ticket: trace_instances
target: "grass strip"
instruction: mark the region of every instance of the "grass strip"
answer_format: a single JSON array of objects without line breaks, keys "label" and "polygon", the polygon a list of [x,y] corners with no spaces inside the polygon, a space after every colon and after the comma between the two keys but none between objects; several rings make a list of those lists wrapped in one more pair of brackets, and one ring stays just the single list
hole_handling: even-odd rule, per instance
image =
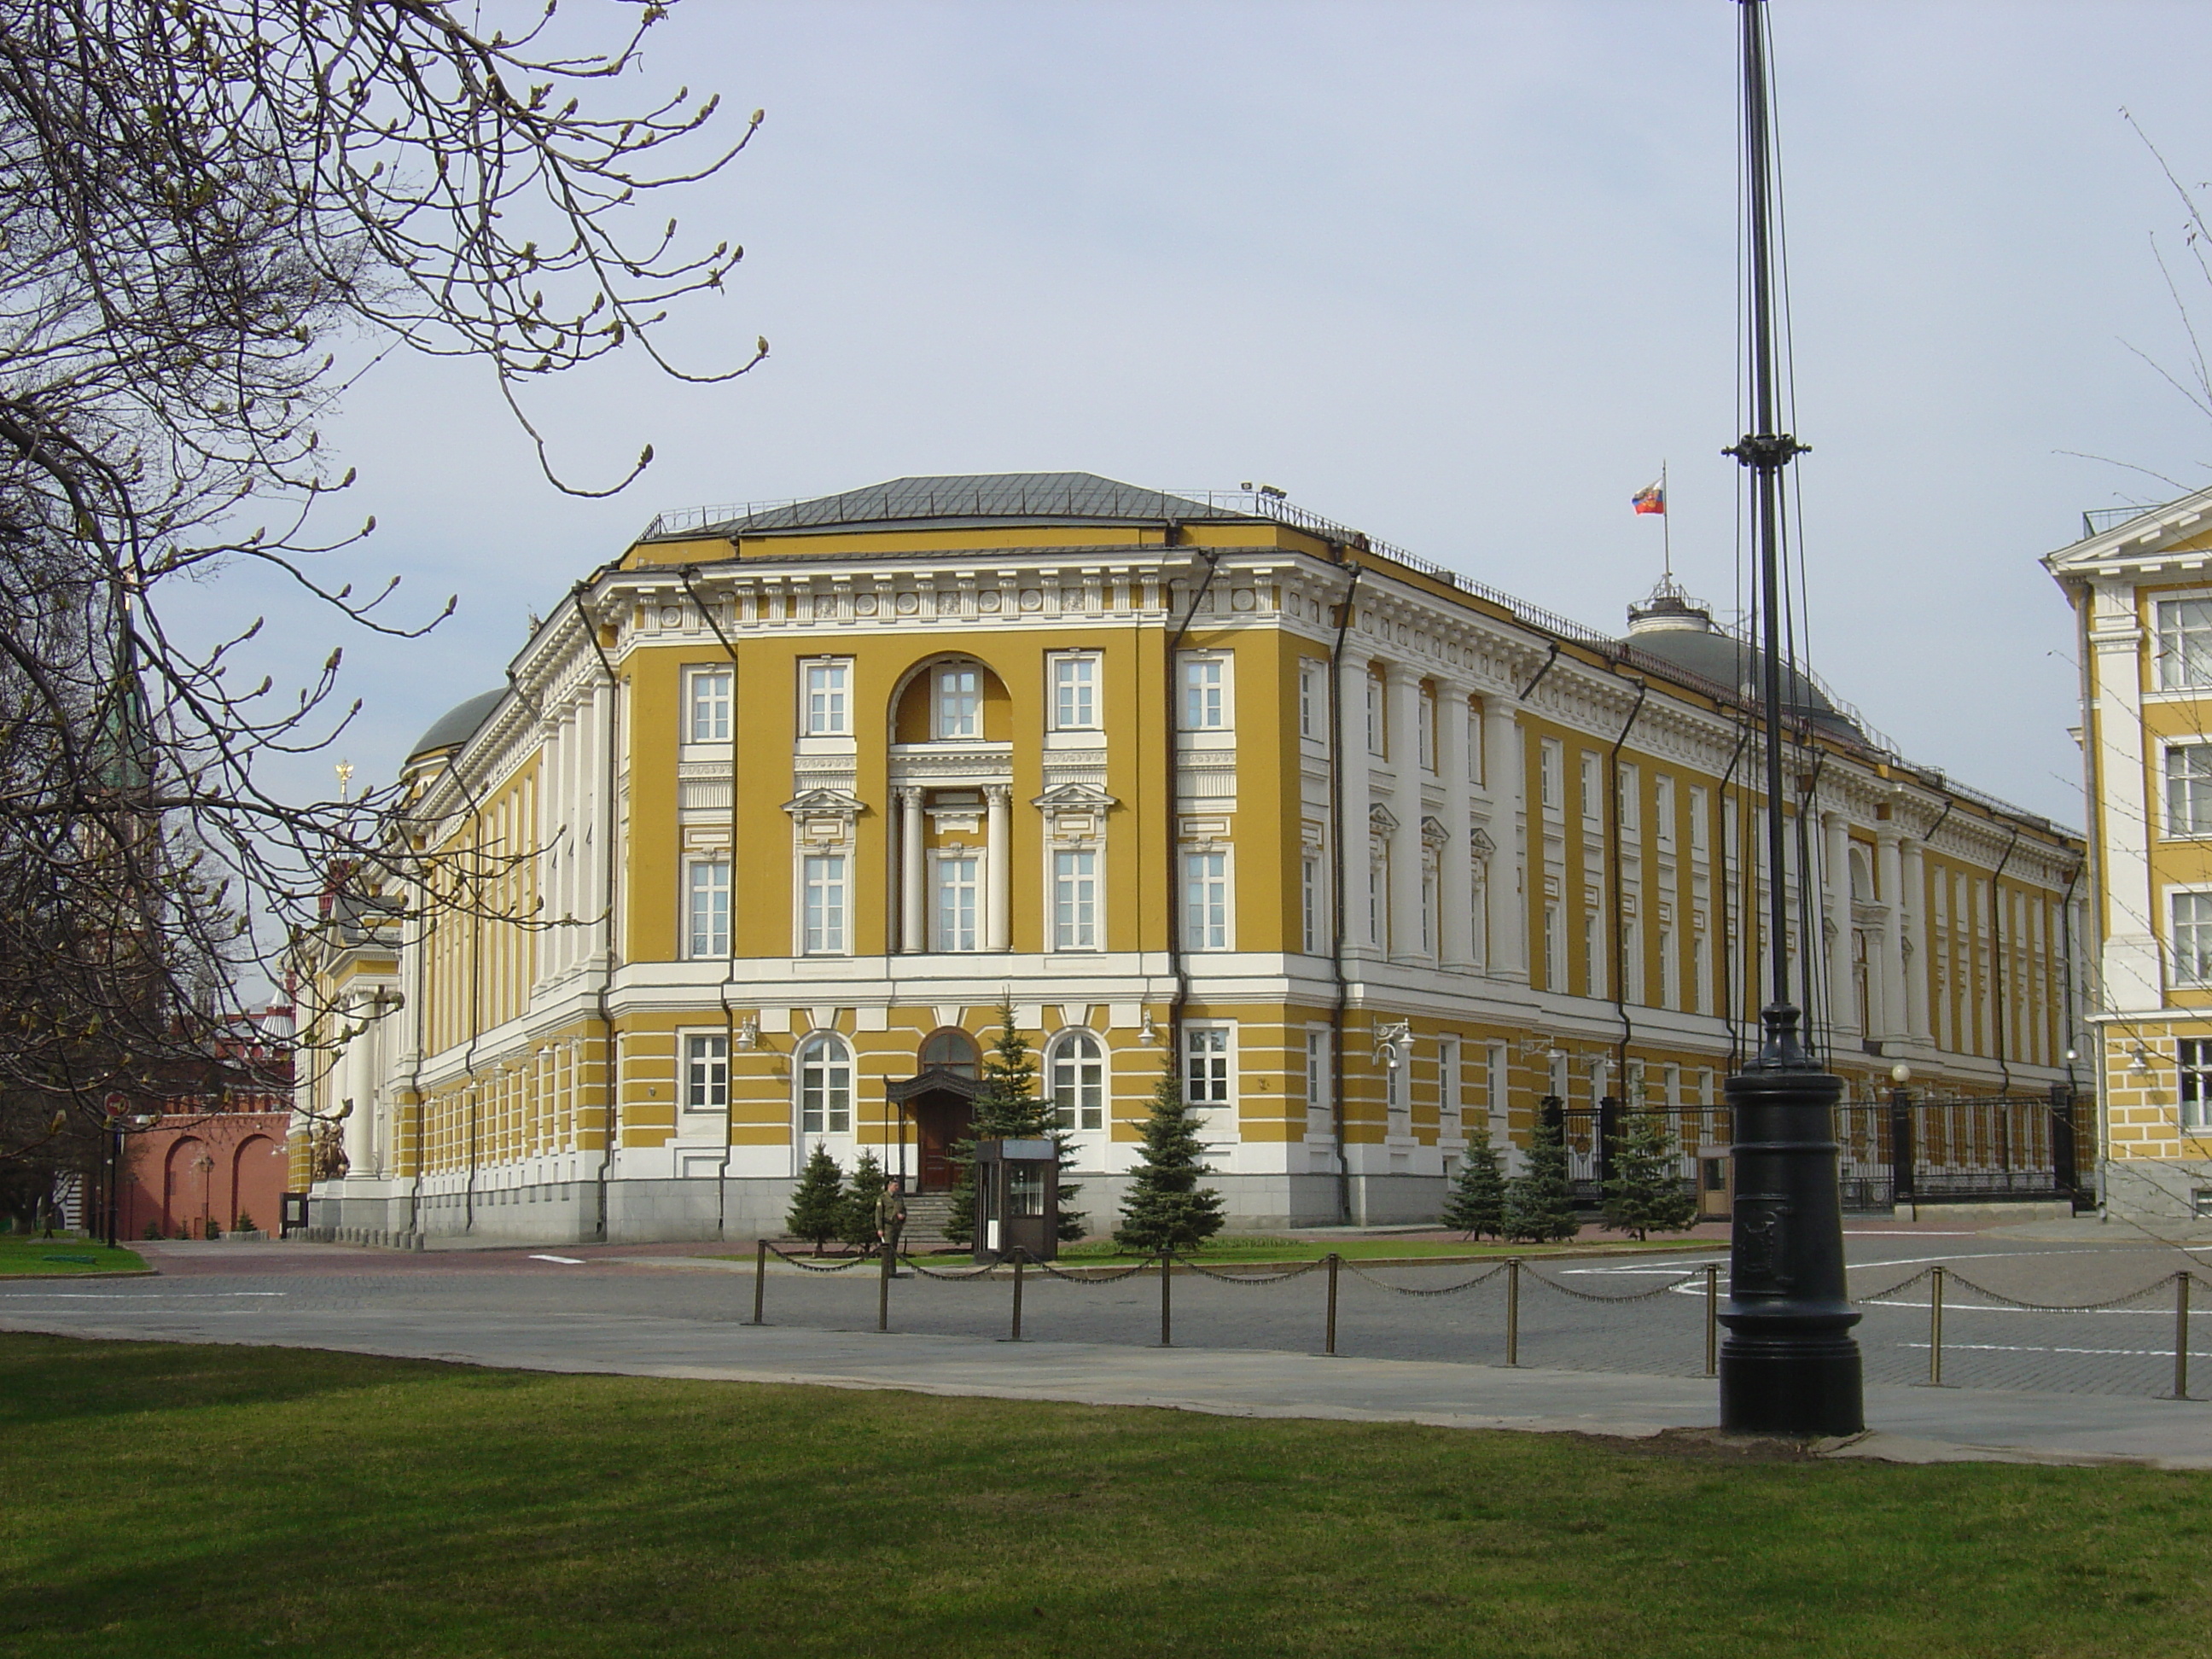
[{"label": "grass strip", "polygon": [[1759,1461],[1705,1440],[1635,1443],[743,1384],[510,1372],[279,1348],[167,1346],[0,1334],[0,1653],[23,1659],[106,1655],[488,1656],[930,1659],[934,1655],[1407,1656],[2176,1656],[2212,1652],[2212,1484],[2201,1476],[2136,1469]]},{"label": "grass strip", "polygon": [[144,1259],[134,1251],[76,1237],[48,1239],[19,1236],[0,1236],[0,1276],[30,1276],[43,1277],[89,1275],[122,1272],[143,1273],[149,1270]]}]

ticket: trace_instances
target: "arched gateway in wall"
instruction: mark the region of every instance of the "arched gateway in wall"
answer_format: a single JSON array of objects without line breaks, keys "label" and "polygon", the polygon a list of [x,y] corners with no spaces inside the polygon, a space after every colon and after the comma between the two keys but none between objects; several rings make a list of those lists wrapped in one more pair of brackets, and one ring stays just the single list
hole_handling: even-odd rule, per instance
[{"label": "arched gateway in wall", "polygon": [[[894,1170],[904,1175],[918,1194],[949,1192],[956,1182],[958,1170],[951,1155],[957,1142],[967,1135],[973,1122],[974,1103],[981,1089],[979,1052],[971,1035],[957,1028],[942,1028],[925,1038],[919,1053],[920,1071],[911,1078],[887,1081],[886,1098],[901,1114],[900,1159]],[[911,1164],[905,1158],[910,1136],[914,1148]]]}]

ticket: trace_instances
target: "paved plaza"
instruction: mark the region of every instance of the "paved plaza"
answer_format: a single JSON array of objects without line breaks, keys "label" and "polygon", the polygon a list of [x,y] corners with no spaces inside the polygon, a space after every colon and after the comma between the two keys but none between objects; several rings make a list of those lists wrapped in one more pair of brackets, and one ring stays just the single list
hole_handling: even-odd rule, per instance
[{"label": "paved plaza", "polygon": [[[1158,1346],[1161,1288],[1157,1272],[1094,1283],[1024,1276],[1022,1343],[1009,1342],[1012,1284],[1004,1276],[955,1282],[902,1275],[891,1287],[891,1332],[878,1334],[875,1269],[824,1275],[774,1262],[764,1291],[765,1326],[752,1326],[753,1261],[713,1258],[717,1246],[580,1247],[404,1254],[325,1245],[222,1242],[146,1245],[159,1276],[121,1280],[0,1282],[0,1328],[106,1338],[279,1344],[524,1368],[881,1388],[1226,1412],[1638,1434],[1715,1423],[1714,1384],[1705,1377],[1705,1266],[1727,1267],[1722,1249],[1531,1261],[1522,1276],[1518,1368],[1505,1366],[1506,1278],[1483,1263],[1344,1270],[1340,1281],[1336,1358],[1323,1356],[1327,1275],[1316,1271],[1273,1283],[1230,1283],[1178,1273],[1170,1287],[1174,1346]],[[2078,1223],[1980,1231],[1869,1223],[1849,1238],[1875,1439],[1858,1450],[1907,1457],[2005,1455],[2073,1461],[2106,1457],[2212,1468],[2212,1404],[2171,1400],[2176,1322],[2171,1277],[2194,1258],[2159,1241]],[[1943,1389],[1928,1389],[1930,1267],[1947,1273]],[[2191,1342],[2195,1395],[2212,1395],[2212,1297],[2201,1289]],[[2009,1301],[2116,1304],[2068,1315],[2029,1311]]]}]

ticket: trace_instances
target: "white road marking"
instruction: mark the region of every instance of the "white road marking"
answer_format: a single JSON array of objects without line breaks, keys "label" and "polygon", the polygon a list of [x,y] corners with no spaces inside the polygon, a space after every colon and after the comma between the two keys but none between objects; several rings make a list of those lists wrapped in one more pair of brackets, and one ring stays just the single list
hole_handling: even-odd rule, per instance
[{"label": "white road marking", "polygon": [[[2174,1357],[2172,1350],[2129,1350],[2073,1347],[2044,1347],[1984,1344],[1957,1344],[1947,1342],[1943,1346],[1946,1352],[1959,1350],[2130,1357],[2148,1357],[2170,1359]],[[1929,1345],[1924,1342],[1899,1344],[1900,1347],[1926,1350]],[[2191,1351],[2190,1358],[2212,1358],[2212,1354]]]},{"label": "white road marking", "polygon": [[567,1265],[587,1265],[584,1259],[574,1258],[552,1255],[532,1255],[527,1259]]},{"label": "white road marking", "polygon": [[249,1291],[207,1293],[124,1291],[113,1292],[0,1292],[0,1299],[92,1299],[103,1300],[217,1299],[243,1297],[285,1297],[288,1291]]}]

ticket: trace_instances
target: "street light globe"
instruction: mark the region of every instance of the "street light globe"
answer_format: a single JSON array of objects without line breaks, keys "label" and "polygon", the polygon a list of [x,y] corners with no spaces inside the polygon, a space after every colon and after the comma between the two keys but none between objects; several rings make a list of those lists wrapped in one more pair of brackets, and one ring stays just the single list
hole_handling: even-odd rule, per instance
[{"label": "street light globe", "polygon": [[1912,1073],[1909,1065],[1900,1062],[1892,1067],[1889,1073],[1892,1082],[1900,1087],[1907,1084],[1911,1079]]}]

